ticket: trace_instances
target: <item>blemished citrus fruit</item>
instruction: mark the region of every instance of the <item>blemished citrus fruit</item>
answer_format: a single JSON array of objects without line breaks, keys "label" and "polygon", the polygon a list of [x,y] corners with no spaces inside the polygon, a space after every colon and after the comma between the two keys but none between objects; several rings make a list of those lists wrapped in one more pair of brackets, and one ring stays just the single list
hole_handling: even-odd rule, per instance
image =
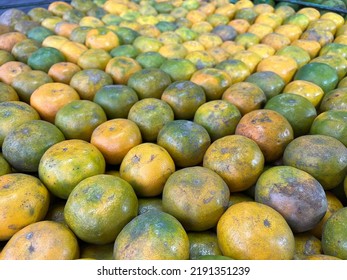
[{"label": "blemished citrus fruit", "polygon": [[197,71],[197,69],[195,65],[190,61],[186,59],[182,58],[178,58],[176,59],[168,59],[164,61],[160,67],[160,69],[169,74],[172,81],[178,81],[189,80],[193,74],[193,73]]},{"label": "blemished citrus fruit", "polygon": [[274,72],[270,71],[262,71],[260,72],[256,72],[252,74],[245,79],[245,82],[247,82],[255,84],[262,89],[267,99],[268,100],[273,97],[281,93],[285,85],[284,81],[279,75]]},{"label": "blemished citrus fruit", "polygon": [[309,233],[305,232],[306,233],[297,233],[294,235],[295,241],[295,252],[294,259],[299,260],[305,259],[307,256],[320,254],[324,253],[322,251],[321,240]]},{"label": "blemished citrus fruit", "polygon": [[78,59],[77,64],[79,66],[83,69],[98,69],[103,70],[105,69],[108,62],[112,57],[110,53],[103,49],[88,49],[80,55]]},{"label": "blemished citrus fruit", "polygon": [[33,52],[37,51],[40,47],[42,45],[36,41],[32,39],[26,39],[14,45],[13,49],[12,49],[11,53],[15,59],[21,62],[26,63],[27,63],[28,59]]},{"label": "blemished citrus fruit", "polygon": [[266,100],[266,96],[260,87],[253,83],[247,82],[239,82],[233,84],[225,90],[222,96],[222,100],[226,100],[236,106],[242,115],[244,115],[252,111],[263,108],[265,104]]},{"label": "blemished citrus fruit", "polygon": [[320,113],[314,120],[311,126],[310,130],[310,134],[318,134],[330,136],[335,138],[341,142],[347,147],[347,111],[341,110],[331,110]]},{"label": "blemished citrus fruit", "polygon": [[237,107],[227,101],[223,100],[214,100],[203,104],[196,110],[193,121],[203,126],[208,132],[210,136],[212,142],[216,140],[225,136],[234,134],[236,126],[241,118],[241,114]]},{"label": "blemished citrus fruit", "polygon": [[42,71],[38,70],[32,70],[30,71],[21,73],[14,78],[11,85],[16,91],[21,101],[23,101],[27,103],[30,103],[30,98],[33,92],[40,86],[46,83],[50,83],[53,82],[52,78],[46,73]]},{"label": "blemished citrus fruit", "polygon": [[344,78],[347,73],[347,61],[344,56],[338,53],[333,53],[331,54],[327,54],[319,56],[311,60],[311,62],[318,62],[325,63],[330,66],[334,68],[337,72],[339,80],[339,81]]},{"label": "blemished citrus fruit", "polygon": [[11,85],[15,77],[21,73],[31,71],[31,69],[27,64],[17,61],[9,61],[0,66],[0,81],[5,83],[9,85]]},{"label": "blemished citrus fruit", "polygon": [[46,150],[53,145],[66,139],[65,138],[62,132],[57,127],[50,123],[42,120],[30,120],[12,129],[9,134],[5,138],[2,147],[2,152],[5,158],[11,165],[15,169],[20,172],[37,172],[40,160]]},{"label": "blemished citrus fruit", "polygon": [[146,53],[141,53],[135,58],[143,68],[160,68],[160,67],[166,59],[166,58],[161,55],[160,53],[156,52],[144,52]]},{"label": "blemished citrus fruit", "polygon": [[190,81],[202,87],[205,92],[207,100],[213,100],[220,99],[223,93],[232,83],[232,79],[226,71],[220,69],[210,68],[206,68],[196,71],[191,77]]},{"label": "blemished citrus fruit", "polygon": [[78,93],[81,99],[93,100],[94,96],[95,96],[96,92],[104,86],[113,84],[113,81],[111,75],[99,69],[86,69],[78,72],[73,75],[70,81],[70,86],[74,88]]},{"label": "blemished citrus fruit", "polygon": [[287,56],[292,58],[297,62],[298,68],[299,68],[311,61],[311,58],[309,54],[309,53],[300,47],[292,45],[287,45],[289,46],[285,46],[277,50],[276,55],[280,55]]},{"label": "blemished citrus fruit", "polygon": [[105,159],[99,150],[93,145],[85,141],[77,139],[72,139],[70,140],[65,140],[51,146],[43,155],[40,161],[38,171],[39,178],[54,195],[60,198],[67,199],[71,192],[78,183],[84,179],[91,176],[105,173]]},{"label": "blemished citrus fruit", "polygon": [[199,259],[199,257],[204,256],[213,256],[220,255],[222,254],[220,249],[219,249],[217,236],[215,232],[211,231],[204,231],[202,232],[188,232],[188,235],[190,247],[190,255],[189,259],[193,260],[195,259]]},{"label": "blemished citrus fruit", "polygon": [[346,242],[347,242],[346,225],[347,208],[345,207],[340,209],[336,212],[332,214],[330,218],[326,222],[322,234],[322,246],[324,254],[330,255],[338,258],[346,260],[347,259]]},{"label": "blemished citrus fruit", "polygon": [[173,173],[167,180],[164,187],[162,197],[162,202],[164,211],[172,215],[178,219],[186,230],[197,231],[202,231],[210,229],[215,226],[221,216],[227,208],[230,194],[228,187],[224,180],[215,172],[205,167],[198,166],[194,166],[181,169]]},{"label": "blemished citrus fruit", "polygon": [[0,152],[0,176],[7,174],[12,173],[12,168],[11,166],[3,156],[2,152],[1,154]]},{"label": "blemished citrus fruit", "polygon": [[114,259],[119,260],[185,260],[189,258],[189,241],[187,233],[179,221],[170,214],[154,210],[150,210],[136,217],[127,224],[122,230],[117,237],[114,244]]},{"label": "blemished citrus fruit", "polygon": [[242,61],[237,59],[227,59],[217,64],[215,68],[223,70],[227,72],[228,73],[232,80],[232,84],[243,81],[250,75],[250,71],[248,66]]},{"label": "blemished citrus fruit", "polygon": [[93,101],[101,106],[106,114],[108,119],[127,118],[129,112],[132,106],[138,101],[138,97],[136,92],[131,88],[125,85],[116,85],[108,85],[104,86],[98,90],[95,94]]},{"label": "blemished citrus fruit", "polygon": [[54,48],[50,47],[43,47],[32,53],[27,62],[30,67],[34,70],[39,70],[43,71],[47,73],[52,65],[59,62],[63,62],[66,60],[63,54],[58,50]]},{"label": "blemished citrus fruit", "polygon": [[71,62],[58,62],[60,63],[53,64],[49,70],[48,75],[56,82],[64,83],[69,85],[72,77],[78,72],[82,69],[77,65]]},{"label": "blemished citrus fruit", "polygon": [[149,69],[143,69],[138,71],[131,76],[128,81],[127,85],[135,90],[138,95],[139,99],[150,98],[160,98],[162,94],[166,87],[168,87],[171,83],[171,79],[169,75],[165,72],[159,69],[151,68]]},{"label": "blemished citrus fruit", "polygon": [[39,87],[31,94],[30,101],[30,106],[34,108],[39,113],[41,118],[52,123],[54,123],[56,112],[61,108],[72,101],[81,99],[76,90],[72,87],[68,85],[61,83],[54,82],[44,84]]},{"label": "blemished citrus fruit", "polygon": [[291,125],[294,133],[294,138],[309,133],[312,124],[314,120],[317,116],[317,112],[313,104],[308,100],[302,96],[297,94],[287,93],[283,93],[278,95],[277,95],[267,101],[264,109],[268,109],[276,111],[285,117]]},{"label": "blemished citrus fruit", "polygon": [[263,153],[266,162],[273,162],[281,158],[286,147],[294,138],[293,130],[290,124],[284,116],[275,111],[267,109],[261,109],[252,111],[243,116],[239,122],[236,128],[235,134],[246,136],[257,143]]},{"label": "blemished citrus fruit", "polygon": [[118,177],[110,175],[101,174],[86,178],[78,183],[71,193],[67,200],[64,210],[64,215],[66,222],[71,230],[83,241],[93,244],[106,244],[114,241],[119,233],[125,225],[137,215],[138,209],[138,203],[136,195],[131,185],[124,180]]},{"label": "blemished citrus fruit", "polygon": [[107,121],[106,115],[102,108],[98,104],[88,100],[74,100],[59,109],[56,115],[54,124],[61,130],[64,135],[66,139],[79,139],[87,141],[90,141],[91,136],[95,128],[106,121]]},{"label": "blemished citrus fruit", "polygon": [[323,96],[319,109],[320,109],[320,112],[323,112],[331,110],[347,110],[347,93],[346,88],[342,87],[335,89],[328,92]]},{"label": "blemished citrus fruit", "polygon": [[199,106],[206,102],[206,96],[205,92],[202,87],[191,81],[177,81],[170,84],[164,91],[161,97],[162,100],[169,104],[173,111],[175,119],[184,119],[188,120],[193,119],[195,113]]},{"label": "blemished citrus fruit", "polygon": [[69,228],[62,224],[57,222],[45,220],[30,224],[19,231],[9,240],[3,249],[0,254],[0,259],[5,260],[71,260],[79,258],[79,246],[77,238]]},{"label": "blemished citrus fruit", "polygon": [[311,62],[301,67],[295,74],[293,80],[303,80],[311,82],[317,85],[322,88],[325,93],[326,93],[332,90],[337,86],[339,79],[338,74],[336,70],[330,66],[324,63],[318,62]]},{"label": "blemished citrus fruit", "polygon": [[327,210],[324,216],[321,220],[314,228],[310,230],[310,234],[311,233],[318,238],[321,239],[324,225],[330,216],[338,210],[344,207],[342,203],[335,194],[330,191],[325,191],[328,205]]},{"label": "blemished citrus fruit", "polygon": [[305,80],[294,80],[287,84],[283,90],[283,93],[287,93],[296,94],[304,97],[311,102],[313,106],[318,107],[324,95],[324,90],[318,85],[312,82]]},{"label": "blemished citrus fruit", "polygon": [[[264,157],[258,145],[252,140],[246,137],[238,135],[230,135],[216,140],[210,145],[205,154],[203,160],[203,166],[212,170],[219,174],[227,184],[231,192],[243,191],[249,188],[255,183],[262,172],[264,167]],[[242,171],[238,166],[243,166]]]},{"label": "blemished citrus fruit", "polygon": [[94,145],[101,152],[105,159],[108,164],[120,164],[127,152],[132,148],[142,143],[142,138],[140,130],[138,126],[133,121],[126,119],[119,118],[109,120],[101,124],[94,130],[92,134],[90,143]]},{"label": "blemished citrus fruit", "polygon": [[17,93],[12,86],[6,84],[2,82],[0,82],[0,90],[2,94],[0,97],[0,102],[15,101],[19,101],[19,97]]},{"label": "blemished citrus fruit", "polygon": [[5,102],[0,102],[0,116],[1,120],[0,125],[0,146],[2,146],[4,140],[7,134],[14,128],[26,122],[27,121],[40,119],[38,112],[28,104],[21,101],[9,101]]},{"label": "blemished citrus fruit", "polygon": [[153,197],[161,194],[165,184],[170,175],[175,172],[175,164],[169,153],[162,147],[153,143],[144,143],[132,148],[123,159],[119,169],[121,178],[130,183],[139,197]]},{"label": "blemished citrus fruit", "polygon": [[165,124],[159,132],[157,139],[157,144],[161,146],[167,150],[175,162],[176,166],[180,167],[184,167],[193,166],[198,164],[202,162],[205,153],[211,142],[210,137],[206,129],[202,126],[198,124],[188,120],[175,120]]},{"label": "blemished citrus fruit", "polygon": [[14,173],[10,174],[7,174],[0,177],[0,207],[2,215],[2,222],[0,226],[0,241],[8,240],[17,232],[26,226],[44,219],[45,216],[48,210],[50,199],[49,193],[47,189],[40,180],[33,176],[21,173]]},{"label": "blemished citrus fruit", "polygon": [[[312,176],[306,172],[291,166],[277,166],[269,169],[262,173],[256,183],[255,192],[255,201],[268,205],[279,212],[286,220],[288,224],[294,232],[303,232],[311,229],[322,219],[326,212],[327,208],[327,199],[322,185]],[[294,210],[292,205],[296,205]]]},{"label": "blemished citrus fruit", "polygon": [[293,233],[289,226],[281,214],[269,206],[256,202],[241,202],[229,207],[219,220],[217,226],[217,233],[218,243],[223,255],[234,259],[245,260],[272,260],[289,260],[294,257],[295,247],[295,242]]},{"label": "blemished citrus fruit", "polygon": [[292,166],[307,172],[317,179],[326,190],[332,189],[340,184],[344,179],[346,173],[347,163],[347,148],[338,140],[332,137],[324,135],[303,135],[293,140],[286,148],[283,155],[283,161],[285,165]]},{"label": "blemished citrus fruit", "polygon": [[141,65],[134,59],[129,57],[121,56],[123,57],[115,57],[110,60],[109,61],[106,66],[105,71],[107,73],[111,75],[115,84],[122,84],[126,85],[130,77],[136,72],[142,69]]}]

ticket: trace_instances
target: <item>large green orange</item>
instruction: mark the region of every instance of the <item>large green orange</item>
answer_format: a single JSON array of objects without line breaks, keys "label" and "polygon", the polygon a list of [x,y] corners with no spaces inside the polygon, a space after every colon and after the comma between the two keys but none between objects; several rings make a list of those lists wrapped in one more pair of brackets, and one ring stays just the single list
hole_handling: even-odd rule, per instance
[{"label": "large green orange", "polygon": [[344,87],[340,87],[330,91],[326,93],[325,94],[322,99],[320,106],[320,111],[322,112],[330,110],[347,110],[347,92],[345,88]]},{"label": "large green orange", "polygon": [[283,162],[285,165],[292,166],[307,172],[317,179],[326,190],[332,189],[339,185],[345,178],[347,167],[347,148],[339,141],[331,136],[321,135],[305,135],[294,139],[286,148],[283,155]]},{"label": "large green orange", "polygon": [[191,81],[177,81],[170,84],[164,91],[161,97],[161,99],[168,103],[171,107],[174,113],[175,119],[184,119],[188,120],[193,119],[195,113],[199,106],[206,102],[206,95],[202,87]]},{"label": "large green orange", "polygon": [[341,110],[329,110],[324,112],[323,112],[316,117],[313,122],[310,129],[310,134],[318,134],[330,136],[335,138],[341,142],[347,147],[347,111]]},{"label": "large green orange", "polygon": [[139,99],[150,98],[160,98],[162,94],[166,87],[168,87],[171,83],[171,79],[169,74],[162,70],[153,68],[148,69],[143,69],[138,71],[131,76],[128,81],[127,85],[135,90],[138,95]]},{"label": "large green orange", "polygon": [[154,98],[146,98],[141,100],[140,100],[133,105],[129,111],[128,119],[136,123],[139,128],[141,132],[142,137],[145,141],[156,142],[158,134],[165,124],[169,122],[174,120],[174,113],[170,106],[164,101],[160,99]]},{"label": "large green orange", "polygon": [[5,137],[2,148],[2,151],[5,158],[17,171],[24,172],[37,172],[40,160],[42,156],[48,148],[57,143],[65,140],[63,133],[55,126],[48,122],[41,120],[32,120],[24,123],[11,130],[9,134]]},{"label": "large green orange", "polygon": [[347,258],[347,226],[346,222],[347,216],[347,207],[344,207],[336,212],[327,220],[322,233],[322,246],[324,254],[334,256],[346,260]]},{"label": "large green orange", "polygon": [[161,55],[160,53],[156,52],[144,52],[146,53],[142,53],[137,56],[136,59],[143,68],[160,68],[160,67],[166,59],[166,58]]},{"label": "large green orange", "polygon": [[163,62],[160,68],[162,70],[168,74],[170,75],[172,81],[176,81],[189,80],[191,77],[197,70],[196,66],[190,61],[186,59],[181,58],[178,58],[174,59],[169,59]]},{"label": "large green orange", "polygon": [[138,209],[138,203],[136,195],[130,184],[121,178],[111,175],[100,174],[86,178],[76,185],[67,200],[64,210],[64,215],[66,222],[71,230],[83,241],[94,244],[106,244],[114,241],[119,233],[127,223],[137,215]]},{"label": "large green orange", "polygon": [[270,109],[276,111],[285,117],[291,125],[294,133],[294,138],[309,133],[311,125],[317,115],[317,112],[314,106],[309,100],[304,97],[297,94],[287,93],[283,93],[273,97],[269,100],[267,102],[264,109]]},{"label": "large green orange", "polygon": [[241,114],[237,107],[231,103],[227,101],[223,100],[214,100],[203,104],[199,107],[195,113],[193,121],[203,126],[208,132],[210,136],[212,141],[214,141],[225,136],[229,135],[234,134],[236,127],[238,123],[241,118]]},{"label": "large green orange", "polygon": [[23,101],[29,104],[30,102],[30,97],[33,92],[39,87],[44,84],[53,82],[52,78],[46,73],[40,70],[32,70],[30,71],[21,73],[14,78],[11,85],[16,91],[21,101]]},{"label": "large green orange", "polygon": [[267,205],[280,212],[294,232],[303,232],[312,229],[323,217],[327,209],[327,199],[323,188],[319,182],[312,176],[306,172],[290,166],[275,166],[263,172],[257,181],[255,189],[255,201]]},{"label": "large green orange", "polygon": [[43,71],[47,73],[52,65],[59,62],[63,62],[67,60],[65,58],[64,56],[60,51],[55,48],[51,47],[41,47],[41,48],[34,52],[30,55],[27,62],[30,67],[34,70],[39,70]]},{"label": "large green orange", "polygon": [[337,84],[338,84],[339,80],[338,74],[336,70],[330,66],[324,63],[320,62],[311,62],[298,69],[294,76],[293,80],[305,80],[313,83],[321,87],[325,93],[326,93],[336,88]]},{"label": "large green orange", "polygon": [[188,235],[179,221],[170,214],[163,212],[154,210],[150,210],[136,217],[125,226],[116,238],[114,245],[114,259],[119,260],[184,260],[189,258],[189,242]]},{"label": "large green orange", "polygon": [[2,146],[4,139],[9,132],[14,128],[30,120],[36,120],[40,119],[40,117],[36,110],[26,103],[19,101],[8,101],[6,102],[1,102],[0,105],[0,146]]},{"label": "large green orange", "polygon": [[157,139],[157,144],[165,148],[169,153],[177,166],[182,167],[194,166],[202,162],[205,153],[211,142],[210,136],[204,127],[198,124],[191,121],[185,120],[175,120],[165,124],[159,132]]},{"label": "large green orange", "polygon": [[90,141],[92,133],[96,127],[107,120],[106,114],[102,108],[98,104],[88,100],[74,100],[64,106],[58,110],[56,115],[54,124],[62,131],[66,139],[79,139],[87,141]]},{"label": "large green orange", "polygon": [[279,75],[274,72],[270,71],[259,71],[261,72],[256,72],[252,74],[245,79],[246,82],[254,83],[255,84],[262,89],[268,100],[278,94],[281,93],[285,85],[284,81]]},{"label": "large green orange", "polygon": [[67,199],[71,192],[78,183],[84,179],[91,176],[105,173],[105,159],[99,150],[93,145],[85,141],[77,139],[68,140],[62,141],[50,147],[43,155],[39,164],[38,174],[40,179],[55,196],[65,199]]},{"label": "large green orange", "polygon": [[108,85],[104,86],[97,91],[94,96],[93,101],[101,106],[106,114],[108,119],[123,118],[127,118],[130,108],[138,101],[138,97],[136,92],[131,88],[125,85],[116,85]]},{"label": "large green orange", "polygon": [[208,168],[199,166],[194,166],[181,169],[170,175],[164,186],[162,197],[162,202],[164,211],[172,215],[178,219],[186,230],[197,231],[204,231],[212,228],[217,225],[219,219],[226,209],[228,205],[230,193],[227,185],[223,179],[215,172]]}]

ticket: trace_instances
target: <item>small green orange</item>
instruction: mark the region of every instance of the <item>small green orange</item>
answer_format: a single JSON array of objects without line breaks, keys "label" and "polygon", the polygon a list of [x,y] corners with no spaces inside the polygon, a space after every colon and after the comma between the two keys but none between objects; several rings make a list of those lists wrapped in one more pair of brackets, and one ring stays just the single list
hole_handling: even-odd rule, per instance
[{"label": "small green orange", "polygon": [[3,155],[6,159],[17,171],[24,172],[37,172],[39,164],[41,158],[48,148],[57,143],[65,140],[64,136],[62,133],[57,127],[50,123],[42,120],[31,120],[33,121],[28,121],[16,127],[5,137],[2,148]]},{"label": "small green orange", "polygon": [[138,101],[138,97],[136,92],[132,88],[125,85],[116,85],[108,85],[104,86],[97,91],[94,96],[93,101],[101,106],[106,114],[108,119],[123,118],[127,118],[130,108]]},{"label": "small green orange", "polygon": [[193,74],[197,69],[195,65],[190,61],[186,59],[179,58],[177,59],[169,59],[163,62],[163,63],[160,67],[160,69],[170,75],[172,81],[176,81],[189,80]]},{"label": "small green orange", "polygon": [[166,87],[168,87],[171,83],[171,79],[169,74],[164,71],[160,69],[151,68],[149,69],[143,69],[138,71],[131,76],[128,81],[127,85],[135,90],[138,95],[139,99],[150,98],[160,98],[162,94]]},{"label": "small green orange", "polygon": [[294,133],[294,138],[308,133],[313,122],[317,115],[317,112],[314,106],[309,100],[304,97],[297,94],[287,93],[278,94],[269,100],[268,100],[264,108],[269,109],[276,111],[285,117],[291,125]]},{"label": "small green orange", "polygon": [[212,141],[214,141],[225,136],[229,135],[234,134],[236,127],[238,123],[241,118],[241,114],[237,107],[229,102],[222,100],[213,100],[201,105],[195,113],[193,121],[203,126],[208,132],[210,136]]},{"label": "small green orange", "polygon": [[55,116],[55,120],[54,124],[62,131],[66,139],[79,139],[87,141],[90,141],[92,133],[96,127],[107,120],[106,115],[101,106],[91,101],[87,100],[75,100],[61,107]]},{"label": "small green orange", "polygon": [[47,73],[52,65],[59,62],[63,62],[66,61],[66,60],[63,54],[58,50],[54,48],[50,47],[42,47],[30,55],[27,62],[30,67],[34,70],[39,70],[43,71]]},{"label": "small green orange", "polygon": [[64,210],[64,216],[67,224],[80,239],[91,244],[106,244],[114,241],[119,233],[127,223],[131,221],[137,214],[138,210],[138,203],[136,195],[130,184],[118,177],[110,175],[101,174],[86,178],[77,184],[68,198]]},{"label": "small green orange", "polygon": [[162,100],[166,102],[170,105],[174,113],[175,119],[184,119],[189,120],[193,119],[195,113],[198,108],[206,101],[206,97],[205,92],[202,87],[191,81],[177,81],[170,84],[164,91],[161,97]]},{"label": "small green orange", "polygon": [[128,115],[128,119],[136,123],[140,130],[142,135],[142,138],[146,141],[155,142],[157,138],[159,132],[163,127],[167,123],[174,120],[174,113],[170,106],[164,101],[160,99],[152,98],[145,98],[135,103],[131,108]]},{"label": "small green orange", "polygon": [[203,157],[206,151],[209,146],[211,141],[210,137],[208,133],[204,127],[198,124],[188,120],[175,120],[165,124],[159,132],[157,139],[157,144],[165,148],[169,153],[177,166],[182,167],[194,166],[202,162]]},{"label": "small green orange", "polygon": [[119,260],[184,260],[189,258],[189,242],[188,235],[179,221],[171,215],[162,211],[150,210],[136,217],[127,224],[122,230],[117,237],[114,244],[114,259]]},{"label": "small green orange", "polygon": [[313,122],[310,129],[310,134],[318,134],[330,136],[335,138],[341,142],[347,147],[347,111],[343,110],[329,110],[324,112],[323,112],[316,117]]},{"label": "small green orange", "polygon": [[38,171],[39,177],[48,189],[56,196],[65,199],[67,199],[71,192],[78,183],[84,179],[91,176],[105,173],[105,159],[99,150],[93,145],[85,141],[77,139],[68,140],[62,141],[50,147],[43,155],[40,161]]}]

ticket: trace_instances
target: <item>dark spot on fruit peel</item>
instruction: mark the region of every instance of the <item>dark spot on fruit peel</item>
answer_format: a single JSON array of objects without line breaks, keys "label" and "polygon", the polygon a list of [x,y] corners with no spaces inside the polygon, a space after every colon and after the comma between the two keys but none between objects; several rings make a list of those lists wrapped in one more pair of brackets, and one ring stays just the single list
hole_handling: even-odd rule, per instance
[{"label": "dark spot on fruit peel", "polygon": [[68,150],[69,149],[65,147],[64,149],[63,147],[63,150],[64,152]]},{"label": "dark spot on fruit peel", "polygon": [[213,196],[210,197],[203,200],[204,205],[205,204],[208,204],[213,198]]},{"label": "dark spot on fruit peel", "polygon": [[268,228],[271,227],[271,224],[269,220],[267,219],[266,218],[263,222],[264,226]]},{"label": "dark spot on fruit peel", "polygon": [[12,224],[8,226],[8,229],[15,230],[17,230],[17,226],[13,224]]},{"label": "dark spot on fruit peel", "polygon": [[11,185],[10,184],[6,184],[1,187],[4,189],[9,189]]},{"label": "dark spot on fruit peel", "polygon": [[31,245],[33,244],[31,244],[28,249],[30,254],[34,252],[35,250],[35,248]]},{"label": "dark spot on fruit peel", "polygon": [[34,235],[33,232],[28,232],[30,233],[27,233],[25,237],[26,237],[26,239],[30,240],[33,236]]},{"label": "dark spot on fruit peel", "polygon": [[141,158],[140,156],[136,155],[135,154],[132,158],[132,162],[135,163],[136,163],[140,162]]}]

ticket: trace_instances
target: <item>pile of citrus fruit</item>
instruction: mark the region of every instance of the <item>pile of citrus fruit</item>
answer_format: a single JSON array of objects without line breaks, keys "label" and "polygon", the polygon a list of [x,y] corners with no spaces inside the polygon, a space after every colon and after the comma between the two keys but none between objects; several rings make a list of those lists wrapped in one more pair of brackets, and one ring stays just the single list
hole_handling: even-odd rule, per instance
[{"label": "pile of citrus fruit", "polygon": [[26,13],[18,9],[9,9],[0,16],[0,259],[285,259],[347,259],[347,23],[341,14],[271,1],[179,0],[72,0],[71,2],[55,1],[46,8],[34,8]]}]

